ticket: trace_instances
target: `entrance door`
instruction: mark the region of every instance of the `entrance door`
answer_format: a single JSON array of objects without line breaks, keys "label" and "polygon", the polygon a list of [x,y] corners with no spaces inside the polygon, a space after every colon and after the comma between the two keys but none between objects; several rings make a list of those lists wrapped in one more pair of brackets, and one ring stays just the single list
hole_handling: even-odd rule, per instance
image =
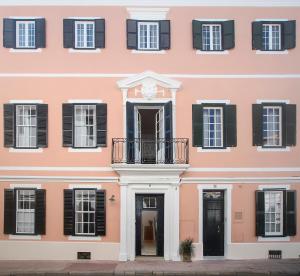
[{"label": "entrance door", "polygon": [[208,190],[203,192],[203,256],[224,256],[224,191],[218,191],[214,190],[208,191]]},{"label": "entrance door", "polygon": [[163,140],[164,138],[164,109],[162,106],[158,111],[155,116],[155,124],[156,136],[156,162],[159,163],[164,163],[165,158],[164,149],[165,148],[164,145],[165,145]]},{"label": "entrance door", "polygon": [[136,195],[136,256],[164,256],[164,195],[158,194],[144,194],[142,195]]}]

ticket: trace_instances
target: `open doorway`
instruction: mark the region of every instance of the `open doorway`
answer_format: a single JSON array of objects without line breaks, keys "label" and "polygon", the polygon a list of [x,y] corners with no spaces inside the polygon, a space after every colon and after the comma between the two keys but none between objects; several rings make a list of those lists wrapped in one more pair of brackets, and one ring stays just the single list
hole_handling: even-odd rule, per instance
[{"label": "open doorway", "polygon": [[142,210],[142,223],[141,230],[142,228],[141,243],[141,255],[146,256],[156,256],[157,248],[156,238],[157,236],[157,211]]}]

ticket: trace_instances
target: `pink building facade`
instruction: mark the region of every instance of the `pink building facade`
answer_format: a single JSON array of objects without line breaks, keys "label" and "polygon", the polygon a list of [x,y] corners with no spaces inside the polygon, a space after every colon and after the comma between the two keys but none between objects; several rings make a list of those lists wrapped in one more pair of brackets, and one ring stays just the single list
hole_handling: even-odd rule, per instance
[{"label": "pink building facade", "polygon": [[187,0],[135,1],[55,0],[35,1],[12,0],[4,4],[0,2],[0,40],[4,42],[0,49],[0,113],[2,117],[0,123],[0,260],[73,260],[83,257],[99,260],[133,260],[139,256],[158,256],[168,260],[179,261],[179,241],[192,237],[195,247],[195,260],[215,257],[229,259],[299,258],[300,252],[300,200],[300,144],[298,106],[300,102],[300,49],[300,2],[295,0],[280,1],[270,0],[249,1]]}]

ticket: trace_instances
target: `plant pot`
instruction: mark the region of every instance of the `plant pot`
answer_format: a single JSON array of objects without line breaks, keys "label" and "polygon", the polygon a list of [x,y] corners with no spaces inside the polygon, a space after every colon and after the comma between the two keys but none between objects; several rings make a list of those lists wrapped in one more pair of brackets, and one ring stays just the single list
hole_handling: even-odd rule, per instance
[{"label": "plant pot", "polygon": [[183,262],[191,262],[191,254],[186,253],[182,255],[182,258]]}]

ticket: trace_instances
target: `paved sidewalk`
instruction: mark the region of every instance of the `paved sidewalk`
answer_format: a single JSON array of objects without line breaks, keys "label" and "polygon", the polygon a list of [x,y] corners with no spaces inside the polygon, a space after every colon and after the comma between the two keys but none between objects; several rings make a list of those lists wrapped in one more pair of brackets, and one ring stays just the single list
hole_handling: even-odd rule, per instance
[{"label": "paved sidewalk", "polygon": [[160,260],[140,260],[132,262],[96,261],[0,261],[0,275],[50,275],[54,276],[73,275],[116,275],[120,276],[123,275],[127,276],[132,275],[142,276],[157,275],[161,276],[166,275],[170,276],[191,275],[200,276],[209,275],[232,276],[283,276],[300,275],[300,259],[288,260],[248,260],[244,261],[230,260],[212,260],[196,261],[191,263],[175,262],[168,262]]}]

